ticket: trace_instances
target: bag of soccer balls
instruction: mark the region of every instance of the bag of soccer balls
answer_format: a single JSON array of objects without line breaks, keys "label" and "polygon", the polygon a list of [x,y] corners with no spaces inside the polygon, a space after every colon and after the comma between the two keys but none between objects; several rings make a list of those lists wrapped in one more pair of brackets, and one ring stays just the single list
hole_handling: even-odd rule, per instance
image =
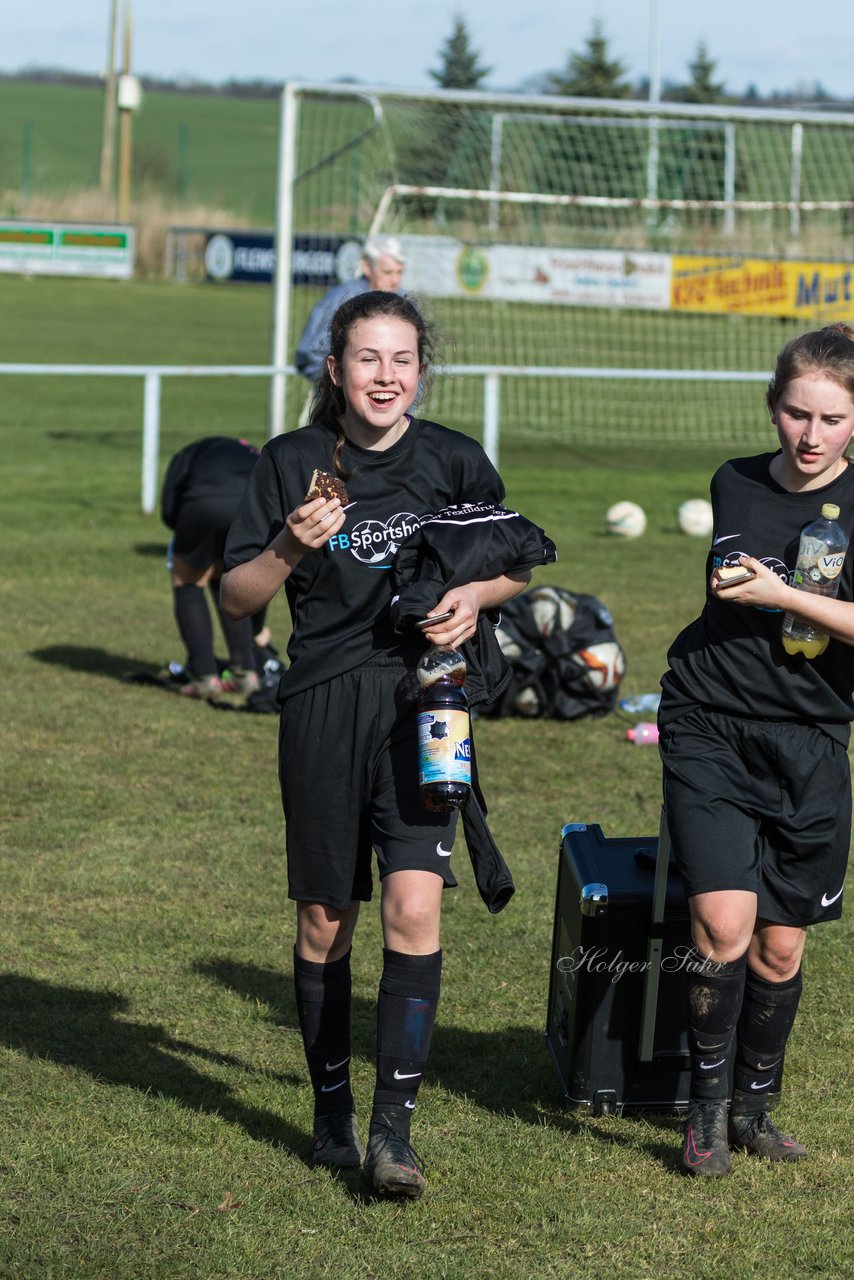
[{"label": "bag of soccer balls", "polygon": [[591,595],[579,594],[560,587],[536,587],[503,604],[496,636],[514,674],[508,687],[496,701],[480,709],[480,714],[497,716],[514,715],[572,720],[585,716],[602,716],[614,708],[626,667],[625,654],[617,638],[611,614],[602,601]]}]

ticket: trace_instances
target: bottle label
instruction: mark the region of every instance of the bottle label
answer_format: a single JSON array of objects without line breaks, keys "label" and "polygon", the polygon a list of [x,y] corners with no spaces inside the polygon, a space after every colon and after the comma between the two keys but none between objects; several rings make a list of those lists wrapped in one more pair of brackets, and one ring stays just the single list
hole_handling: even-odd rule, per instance
[{"label": "bottle label", "polygon": [[846,550],[830,551],[826,543],[814,538],[802,538],[797,564],[790,583],[797,588],[821,592],[830,584],[834,584],[832,594],[838,590],[838,580],[845,561]]},{"label": "bottle label", "polygon": [[448,708],[440,711],[421,711],[418,715],[419,767],[420,785],[438,782],[458,782],[471,786],[471,751],[469,714],[467,710]]},{"label": "bottle label", "polygon": [[823,578],[831,580],[837,577],[841,572],[845,558],[845,552],[838,552],[836,553],[826,554],[819,557],[817,566]]}]

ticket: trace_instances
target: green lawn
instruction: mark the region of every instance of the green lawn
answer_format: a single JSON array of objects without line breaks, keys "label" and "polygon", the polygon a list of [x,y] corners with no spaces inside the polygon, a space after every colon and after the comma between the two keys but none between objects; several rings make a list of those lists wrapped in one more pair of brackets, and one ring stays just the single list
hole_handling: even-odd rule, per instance
[{"label": "green lawn", "polygon": [[[181,199],[230,209],[254,225],[271,226],[274,214],[278,102],[273,99],[224,98],[212,94],[145,93],[143,105],[133,124],[134,190],[156,192],[177,202]],[[42,195],[98,185],[102,131],[103,94],[96,88],[0,80],[0,199],[9,190]]]},{"label": "green lawn", "polygon": [[[4,657],[0,895],[4,907],[0,994],[0,1276],[15,1280],[229,1280],[529,1277],[544,1280],[843,1277],[854,1269],[851,1231],[854,1031],[850,1011],[851,918],[815,931],[807,951],[805,993],[788,1057],[783,1122],[810,1147],[812,1159],[789,1169],[738,1157],[732,1177],[711,1185],[679,1175],[679,1121],[654,1115],[592,1118],[565,1109],[543,1044],[559,834],[565,821],[599,822],[607,835],[650,835],[658,828],[658,753],[627,744],[621,715],[569,724],[516,720],[478,723],[478,749],[493,829],[515,875],[518,893],[502,915],[490,918],[476,893],[464,853],[458,860],[459,890],[445,896],[445,983],[431,1062],[414,1125],[414,1142],[427,1163],[428,1195],[415,1206],[370,1203],[356,1179],[309,1169],[311,1104],[291,990],[292,911],[286,899],[274,718],[223,713],[120,678],[180,658],[164,564],[167,530],[139,511],[141,399],[130,383],[0,378],[0,484],[3,494]],[[594,431],[576,445],[509,436],[502,460],[509,501],[547,529],[561,558],[537,579],[595,593],[609,604],[628,657],[627,693],[655,689],[670,638],[694,616],[702,597],[705,545],[676,531],[675,506],[705,492],[721,448],[600,447]],[[265,361],[270,317],[266,292],[0,279],[5,360]],[[264,385],[199,381],[169,384],[164,407],[164,452],[213,429],[264,439]],[[363,1116],[372,1094],[373,1012],[381,945],[376,908],[366,910],[354,956],[354,1080]],[[605,508],[620,497],[641,502],[650,521],[639,541],[608,539],[601,530]],[[270,616],[278,643],[287,637],[286,609],[276,600]]]}]

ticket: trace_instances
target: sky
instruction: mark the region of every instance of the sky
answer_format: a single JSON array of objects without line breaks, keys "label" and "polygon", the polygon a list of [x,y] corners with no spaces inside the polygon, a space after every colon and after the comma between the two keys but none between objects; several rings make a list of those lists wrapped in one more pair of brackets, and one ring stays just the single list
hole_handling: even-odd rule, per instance
[{"label": "sky", "polygon": [[[241,0],[133,0],[133,69],[136,73],[219,82],[230,78],[321,82],[355,78],[369,85],[420,88],[435,86],[428,72],[439,65],[438,53],[459,11],[465,19],[481,63],[493,69],[482,88],[513,91],[544,72],[563,68],[569,53],[582,51],[595,19],[602,20],[611,56],[621,59],[632,82],[650,74],[652,14],[658,13],[661,80],[684,81],[699,41],[703,40],[716,64],[716,76],[729,92],[740,93],[753,83],[764,96],[776,89],[809,93],[818,81],[832,96],[854,100],[854,4],[812,7],[803,0],[720,0],[699,7],[680,0],[449,0]],[[0,71],[16,71],[28,66],[59,66],[98,75],[105,68],[111,0],[39,0],[38,5],[9,4],[4,15]]]}]

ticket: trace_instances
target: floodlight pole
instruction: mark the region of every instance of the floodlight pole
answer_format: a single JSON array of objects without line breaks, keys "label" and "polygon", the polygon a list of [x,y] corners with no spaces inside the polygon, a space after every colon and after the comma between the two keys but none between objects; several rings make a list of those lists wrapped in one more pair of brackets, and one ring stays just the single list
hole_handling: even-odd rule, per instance
[{"label": "floodlight pole", "polygon": [[116,95],[115,54],[117,23],[117,0],[110,0],[110,12],[107,63],[105,78],[102,145],[100,163],[100,188],[103,194],[107,195],[111,192],[113,185],[114,154],[116,122]]},{"label": "floodlight pole", "polygon": [[282,89],[277,172],[277,187],[272,340],[271,364],[276,371],[271,377],[268,416],[268,433],[270,437],[281,434],[285,429],[287,375],[281,371],[286,364],[289,341],[289,301],[292,272],[293,230],[293,187],[296,168],[296,143],[298,112],[298,100],[294,83],[288,81]]},{"label": "floodlight pole", "polygon": [[[661,95],[660,48],[660,0],[650,0],[650,55],[649,100],[651,104],[659,104]],[[659,136],[658,119],[654,116],[650,122],[649,147],[647,165],[647,180],[646,191],[647,199],[655,201],[658,197],[659,150]],[[647,224],[652,228],[655,224],[655,212],[651,210]]]}]

